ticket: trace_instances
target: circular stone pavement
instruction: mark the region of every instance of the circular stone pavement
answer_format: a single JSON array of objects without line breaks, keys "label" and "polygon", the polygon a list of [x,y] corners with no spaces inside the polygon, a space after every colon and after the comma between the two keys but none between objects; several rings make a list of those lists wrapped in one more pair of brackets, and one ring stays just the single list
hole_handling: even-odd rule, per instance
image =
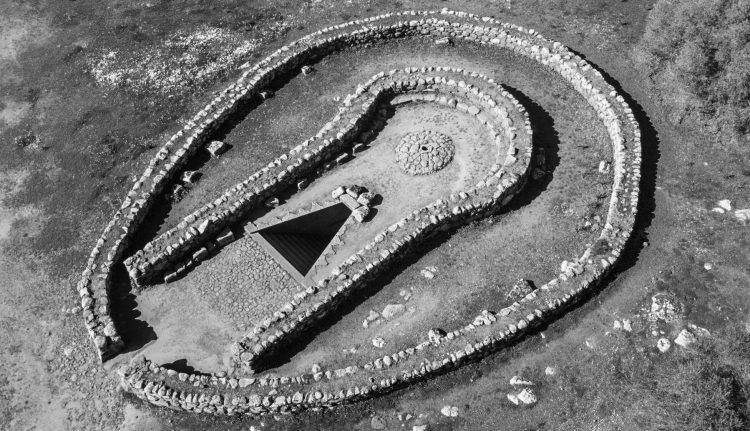
[{"label": "circular stone pavement", "polygon": [[425,175],[439,171],[451,161],[455,152],[455,148],[450,137],[441,133],[427,130],[405,134],[396,148],[396,159],[398,163],[405,172],[412,175]]}]

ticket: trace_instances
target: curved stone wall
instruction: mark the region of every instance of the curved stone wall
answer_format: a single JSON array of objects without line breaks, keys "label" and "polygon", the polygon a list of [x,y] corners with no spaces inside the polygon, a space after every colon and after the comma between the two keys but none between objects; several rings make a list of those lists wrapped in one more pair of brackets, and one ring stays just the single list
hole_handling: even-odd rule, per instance
[{"label": "curved stone wall", "polygon": [[[432,337],[411,348],[340,369],[295,376],[272,378],[236,377],[177,373],[144,360],[121,369],[123,387],[154,404],[189,411],[229,414],[257,414],[334,406],[382,393],[447,370],[514,342],[532,327],[557,316],[610,271],[623,249],[633,228],[637,208],[640,173],[640,133],[630,108],[598,71],[562,45],[528,29],[460,12],[444,11],[413,11],[382,15],[327,28],[282,47],[247,72],[208,105],[158,152],[98,241],[79,284],[86,324],[102,359],[117,353],[123,345],[110,316],[109,295],[110,272],[157,196],[214,129],[236,108],[240,100],[257,95],[269,82],[335,50],[376,41],[408,37],[453,38],[513,51],[562,76],[585,98],[607,128],[614,153],[614,180],[608,215],[596,245],[567,261],[560,274],[541,288],[497,313],[485,311],[462,327],[447,331],[444,337]],[[246,213],[354,143],[354,138],[366,128],[378,104],[392,97],[408,97],[415,101],[443,103],[473,114],[492,132],[498,147],[497,164],[476,187],[438,201],[412,213],[380,234],[317,285],[308,287],[236,344],[234,354],[239,370],[248,371],[266,355],[298,337],[345,298],[436,231],[483,216],[506,204],[520,189],[528,176],[531,153],[531,127],[522,107],[494,81],[475,73],[449,68],[439,67],[383,72],[362,85],[343,102],[340,113],[312,137],[225,193],[222,197],[189,215],[174,229],[164,233],[126,261],[132,280],[141,283],[160,276]]]}]

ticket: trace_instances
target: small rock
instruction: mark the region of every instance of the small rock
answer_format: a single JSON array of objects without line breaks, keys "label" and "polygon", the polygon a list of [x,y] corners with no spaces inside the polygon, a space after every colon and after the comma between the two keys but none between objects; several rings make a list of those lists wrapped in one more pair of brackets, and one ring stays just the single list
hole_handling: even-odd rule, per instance
[{"label": "small rock", "polygon": [[421,274],[424,278],[429,279],[433,279],[435,276],[435,274],[431,271],[427,269],[422,269],[421,272]]},{"label": "small rock", "polygon": [[415,425],[412,427],[412,431],[426,431],[427,429],[427,425]]},{"label": "small rock", "polygon": [[609,172],[610,168],[610,164],[607,162],[603,160],[601,160],[599,165],[598,170],[600,173],[605,173]]},{"label": "small rock", "polygon": [[396,316],[405,312],[406,308],[404,304],[388,304],[383,310],[381,314],[386,319],[390,319]]},{"label": "small rock", "polygon": [[447,417],[457,417],[458,415],[458,408],[455,406],[452,406],[446,405],[441,409],[440,413]]},{"label": "small rock", "polygon": [[507,399],[515,405],[519,405],[519,401],[517,396],[509,393],[508,395],[507,393]]},{"label": "small rock", "polygon": [[444,330],[437,328],[432,328],[428,333],[428,337],[429,341],[435,343],[439,342],[442,338],[446,336],[446,332]]},{"label": "small rock", "polygon": [[556,368],[555,368],[551,366],[547,366],[545,369],[545,373],[547,376],[551,376],[555,375],[557,371]]},{"label": "small rock", "polygon": [[525,388],[517,395],[517,399],[521,402],[526,405],[532,405],[536,404],[537,400],[536,396],[530,388]]},{"label": "small rock", "polygon": [[371,420],[371,428],[377,430],[382,430],[386,428],[386,423],[384,419],[379,416],[373,416]]},{"label": "small rock", "polygon": [[674,340],[675,344],[685,348],[697,341],[697,337],[691,332],[686,329],[683,329]]},{"label": "small rock", "polygon": [[732,208],[731,201],[728,199],[725,199],[718,201],[717,204],[718,207],[723,209],[728,212],[732,210]]},{"label": "small rock", "polygon": [[507,299],[513,299],[525,297],[525,296],[534,291],[534,287],[532,283],[528,280],[523,279],[519,279],[513,286],[506,296]]},{"label": "small rock", "polygon": [[449,46],[453,45],[453,44],[452,40],[448,37],[447,36],[445,37],[439,38],[435,40],[435,44],[438,45],[444,45]]},{"label": "small rock", "polygon": [[740,210],[736,210],[734,213],[735,217],[740,221],[744,222],[750,220],[750,209],[744,209]]},{"label": "small rock", "polygon": [[233,241],[234,241],[235,237],[233,233],[230,229],[226,229],[220,233],[217,237],[216,242],[221,247],[225,246]]},{"label": "small rock", "polygon": [[315,363],[316,364],[313,364],[311,368],[311,372],[314,374],[319,372],[321,371],[321,367],[319,364]]},{"label": "small rock", "polygon": [[377,337],[372,340],[372,344],[377,348],[381,348],[384,346],[385,342],[385,340],[381,337]]},{"label": "small rock", "polygon": [[688,324],[688,327],[692,333],[699,337],[705,337],[710,336],[710,332],[706,329],[693,324]]},{"label": "small rock", "polygon": [[343,195],[346,191],[346,189],[342,186],[339,187],[332,191],[331,196],[334,200],[335,199]]},{"label": "small rock", "polygon": [[190,184],[195,184],[200,176],[200,173],[196,171],[191,171],[187,170],[182,173],[181,179],[183,183]]},{"label": "small rock", "polygon": [[513,376],[510,380],[510,384],[514,386],[533,386],[533,383],[527,380],[525,380],[519,376],[515,375],[517,376]]},{"label": "small rock", "polygon": [[657,342],[657,347],[660,352],[664,353],[668,351],[671,347],[671,343],[667,338],[661,337]]},{"label": "small rock", "polygon": [[275,208],[279,206],[280,202],[278,198],[274,197],[269,199],[264,202],[264,205],[269,208]]},{"label": "small rock", "polygon": [[632,322],[628,319],[623,319],[622,324],[622,328],[627,332],[631,332],[632,330]]},{"label": "small rock", "polygon": [[365,206],[360,206],[360,207],[353,211],[352,214],[355,220],[359,223],[363,223],[366,219],[370,212],[370,211],[369,207]]},{"label": "small rock", "polygon": [[303,75],[307,76],[313,73],[314,71],[314,69],[310,66],[306,66],[308,65],[301,67],[301,71]]},{"label": "small rock", "polygon": [[211,155],[212,157],[216,157],[225,152],[228,148],[227,144],[226,144],[222,141],[213,141],[208,145],[207,150]]},{"label": "small rock", "polygon": [[710,271],[713,267],[713,265],[711,263],[707,262],[705,263],[704,264],[704,268],[706,271]]}]

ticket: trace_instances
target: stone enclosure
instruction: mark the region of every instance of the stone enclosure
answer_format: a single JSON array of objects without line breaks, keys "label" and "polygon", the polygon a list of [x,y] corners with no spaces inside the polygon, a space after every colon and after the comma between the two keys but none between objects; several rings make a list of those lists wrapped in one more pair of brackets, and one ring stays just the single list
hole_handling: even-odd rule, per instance
[{"label": "stone enclosure", "polygon": [[[311,266],[331,272],[312,277],[300,270],[293,276],[302,286],[295,295],[232,345],[232,370],[210,374],[178,372],[140,357],[120,370],[122,387],[153,404],[186,411],[229,415],[287,413],[308,408],[328,408],[382,394],[451,369],[514,343],[530,330],[559,316],[609,273],[629,239],[637,213],[641,161],[640,132],[630,107],[601,73],[569,49],[529,29],[466,13],[445,10],[398,12],[355,21],[323,29],[280,48],[246,72],[205,107],[158,151],[96,243],[78,285],[86,325],[102,361],[119,354],[125,343],[112,318],[110,295],[116,265],[123,263],[131,282],[138,286],[182,276],[217,249],[236,239],[232,228],[259,208],[277,206],[279,196],[290,188],[304,190],[323,168],[334,169],[361,146],[377,121],[383,105],[434,104],[472,115],[493,139],[492,165],[477,184],[408,213],[369,240],[339,264]],[[561,77],[585,99],[608,131],[613,157],[613,180],[608,211],[595,245],[562,262],[558,275],[508,307],[467,317],[464,327],[426,332],[419,344],[337,369],[282,376],[255,373],[266,359],[302,337],[351,298],[435,234],[498,212],[522,191],[534,168],[533,128],[526,109],[497,79],[469,70],[442,65],[383,71],[360,84],[356,91],[342,100],[337,114],[315,134],[209,202],[136,251],[130,247],[156,200],[183,171],[188,159],[210,143],[210,137],[248,98],[267,97],[269,84],[282,75],[315,73],[309,64],[335,52],[375,43],[394,43],[407,38],[424,38],[443,43],[460,40],[514,53]],[[433,130],[405,134],[391,157],[409,176],[431,175],[455,162],[453,138]],[[341,204],[349,210],[341,216],[343,225],[368,224],[377,190],[366,191],[352,184],[332,191],[331,199],[306,213]],[[246,235],[262,235],[270,225],[251,226]],[[337,238],[333,228],[325,234]],[[212,145],[217,155],[221,145]]]}]

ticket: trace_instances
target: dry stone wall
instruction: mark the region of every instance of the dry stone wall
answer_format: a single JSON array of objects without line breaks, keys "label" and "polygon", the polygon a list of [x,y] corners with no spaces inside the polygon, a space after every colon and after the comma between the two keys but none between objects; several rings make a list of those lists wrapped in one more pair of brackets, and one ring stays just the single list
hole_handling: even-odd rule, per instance
[{"label": "dry stone wall", "polygon": [[425,341],[414,347],[340,369],[278,377],[240,377],[261,358],[303,334],[348,295],[388,267],[434,232],[490,213],[512,199],[528,177],[531,154],[531,127],[521,106],[491,79],[456,69],[438,67],[381,73],[358,88],[356,93],[345,100],[339,114],[316,135],[188,217],[173,230],[162,235],[128,260],[129,275],[138,283],[159,274],[262,202],[354,142],[353,138],[366,129],[372,113],[381,101],[404,93],[418,101],[443,103],[472,113],[491,131],[498,144],[498,163],[476,187],[438,201],[412,213],[383,232],[316,286],[309,286],[235,345],[236,376],[177,373],[143,359],[121,369],[123,388],[154,404],[187,411],[223,414],[287,413],[305,408],[327,408],[373,396],[450,369],[512,343],[532,328],[559,315],[609,272],[625,246],[632,231],[637,209],[641,161],[640,131],[627,103],[594,67],[562,45],[544,38],[533,30],[461,12],[444,10],[400,12],[369,18],[323,29],[279,49],[246,73],[205,108],[158,152],[98,241],[79,285],[87,326],[103,360],[123,347],[110,315],[109,296],[110,271],[128,245],[128,241],[157,196],[216,127],[235,109],[240,100],[256,95],[275,78],[340,48],[406,37],[422,37],[459,39],[515,52],[562,76],[585,98],[607,128],[613,149],[613,187],[608,214],[596,248],[589,248],[563,265],[557,277],[499,312],[485,311],[462,327],[425,336]]}]

